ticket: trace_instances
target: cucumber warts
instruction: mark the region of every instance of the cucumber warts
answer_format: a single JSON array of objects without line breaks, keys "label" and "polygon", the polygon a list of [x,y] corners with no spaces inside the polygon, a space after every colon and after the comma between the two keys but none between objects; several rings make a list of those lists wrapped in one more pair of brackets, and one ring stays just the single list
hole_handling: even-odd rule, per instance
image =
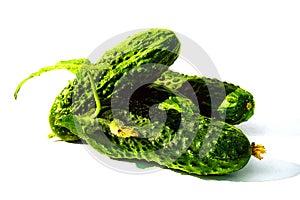
[{"label": "cucumber warts", "polygon": [[167,72],[163,73],[159,79],[154,83],[160,84],[164,86],[178,91],[183,94],[187,96],[192,93],[195,93],[197,97],[199,108],[201,114],[208,117],[212,117],[216,119],[221,120],[231,124],[238,124],[242,122],[247,121],[253,114],[255,105],[254,100],[252,94],[233,84],[225,82],[222,82],[216,79],[212,79],[204,77],[194,76],[189,76],[181,74],[168,70]]},{"label": "cucumber warts", "polygon": [[[156,163],[164,167],[197,175],[226,174],[236,171],[244,167],[248,162],[252,154],[260,158],[260,154],[265,152],[263,147],[251,144],[245,135],[238,129],[235,126],[203,116],[198,114],[196,106],[187,98],[179,94],[175,95],[164,88],[156,85],[148,85],[152,91],[151,95],[159,105],[157,112],[162,109],[169,114],[163,127],[157,131],[156,126],[161,124],[160,114],[155,115],[154,120],[146,117],[141,119],[137,118],[124,110],[114,110],[113,114],[109,110],[101,115],[104,118],[94,118],[86,116],[74,115],[65,116],[58,123],[67,128],[84,140],[100,153],[116,159],[138,159]],[[156,97],[162,97],[160,103],[158,103]],[[149,131],[144,130],[156,130],[149,135]],[[147,129],[142,128],[147,125]],[[123,132],[119,136],[118,132]],[[183,123],[182,127],[179,123]]]},{"label": "cucumber warts", "polygon": [[[235,126],[200,115],[198,107],[191,100],[175,90],[172,90],[164,86],[154,83],[152,84],[146,84],[141,87],[132,95],[135,100],[135,93],[140,94],[142,90],[144,94],[143,104],[136,104],[134,112],[130,112],[122,108],[123,100],[123,96],[117,94],[112,100],[120,103],[120,107],[111,107],[95,117],[90,114],[77,114],[75,109],[73,114],[65,116],[56,122],[60,126],[65,127],[85,141],[100,153],[115,159],[123,159],[144,160],[150,162],[155,162],[163,167],[188,173],[198,175],[228,174],[243,168],[248,162],[252,154],[261,159],[260,153],[264,153],[264,147],[251,144],[245,135],[238,129]],[[146,74],[152,74],[150,70],[156,67],[147,67],[147,72],[131,71],[127,74],[125,80],[115,93],[129,92],[127,86],[135,88],[135,84]],[[94,97],[98,99],[96,90]],[[105,100],[101,106],[106,106]],[[152,108],[151,115],[148,111]],[[162,115],[164,111],[167,115]]]},{"label": "cucumber warts", "polygon": [[[71,141],[79,139],[68,130],[55,124],[55,121],[67,113],[73,112],[70,109],[76,110],[81,112],[80,114],[91,111],[94,107],[93,101],[94,97],[89,80],[85,74],[92,70],[91,76],[96,83],[97,96],[98,94],[100,101],[104,101],[114,90],[116,82],[126,73],[131,70],[138,69],[139,67],[148,63],[155,63],[162,64],[155,69],[158,69],[158,75],[166,71],[171,64],[177,59],[180,48],[180,43],[175,34],[171,31],[164,29],[152,29],[147,31],[139,33],[127,39],[112,49],[106,52],[96,65],[107,65],[109,69],[99,70],[97,66],[92,69],[89,67],[80,71],[80,78],[75,79],[72,86],[68,87],[67,91],[72,93],[78,99],[67,99],[67,103],[62,98],[65,96],[58,96],[54,103],[55,104],[62,102],[68,104],[61,107],[51,109],[50,117],[50,125],[54,134],[58,137],[66,141]],[[85,104],[80,103],[85,101]],[[74,89],[71,92],[70,89]],[[86,102],[91,102],[87,104]]]}]

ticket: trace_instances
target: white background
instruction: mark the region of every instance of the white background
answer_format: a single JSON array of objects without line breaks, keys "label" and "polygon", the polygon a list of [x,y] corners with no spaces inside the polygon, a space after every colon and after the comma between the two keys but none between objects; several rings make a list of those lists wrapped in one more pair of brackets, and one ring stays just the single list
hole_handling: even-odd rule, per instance
[{"label": "white background", "polygon": [[[58,1],[13,1],[0,2],[0,52],[1,64],[0,83],[0,117],[1,129],[0,199],[105,199],[109,198],[120,199],[192,199],[218,198],[227,199],[261,199],[272,198],[299,199],[300,176],[288,177],[291,169],[281,161],[275,163],[273,159],[299,164],[300,110],[299,75],[297,69],[300,65],[300,15],[298,1],[265,1],[261,0],[243,1],[239,0],[215,1],[164,1],[160,0],[142,1]],[[73,76],[65,71],[51,72],[28,82],[21,90],[17,102],[13,98],[13,93],[17,83],[31,73],[46,65],[52,65],[61,60],[86,57],[100,44],[115,35],[135,29],[152,27],[168,28],[185,35],[199,44],[208,54],[216,66],[222,79],[240,85],[254,95],[256,102],[255,115],[246,123],[239,126],[251,139],[264,143],[269,153],[262,165],[275,164],[264,172],[272,174],[274,170],[279,170],[284,179],[261,182],[251,182],[223,180],[206,180],[178,174],[168,170],[161,170],[155,173],[140,175],[130,175],[114,171],[102,165],[91,156],[82,145],[47,140],[47,134],[51,132],[48,123],[48,113],[54,98]]]}]

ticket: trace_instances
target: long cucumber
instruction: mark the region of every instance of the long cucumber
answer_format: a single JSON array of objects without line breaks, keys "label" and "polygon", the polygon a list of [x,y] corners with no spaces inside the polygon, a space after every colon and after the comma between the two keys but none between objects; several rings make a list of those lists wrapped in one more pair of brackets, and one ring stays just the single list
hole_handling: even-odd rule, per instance
[{"label": "long cucumber", "polygon": [[[191,100],[179,94],[175,94],[164,87],[157,85],[146,86],[151,92],[153,99],[159,105],[150,118],[142,118],[134,116],[129,111],[116,109],[112,110],[108,110],[101,115],[102,118],[94,118],[90,116],[80,115],[69,115],[57,121],[58,124],[67,128],[84,140],[91,146],[100,153],[115,159],[132,159],[145,160],[149,162],[154,162],[164,167],[198,175],[221,174],[228,174],[243,168],[248,162],[252,154],[260,158],[260,153],[264,153],[264,147],[252,145],[242,131],[232,125],[200,115],[197,108]],[[167,115],[165,118],[161,113],[166,111]],[[157,102],[157,98],[161,100],[161,103]]]}]

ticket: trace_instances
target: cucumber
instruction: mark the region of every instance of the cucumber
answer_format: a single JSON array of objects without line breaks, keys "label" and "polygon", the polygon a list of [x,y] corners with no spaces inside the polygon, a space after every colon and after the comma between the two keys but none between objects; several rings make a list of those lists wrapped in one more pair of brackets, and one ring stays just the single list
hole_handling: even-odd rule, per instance
[{"label": "cucumber", "polygon": [[[72,112],[72,110],[76,110],[78,114],[83,114],[87,112],[91,112],[94,108],[94,97],[87,73],[91,74],[92,78],[96,83],[97,94],[102,102],[109,97],[114,89],[116,82],[125,74],[129,71],[137,68],[148,63],[157,63],[162,65],[156,65],[157,73],[156,79],[160,74],[167,70],[170,65],[177,59],[180,48],[180,42],[176,36],[172,31],[164,29],[150,29],[150,30],[139,33],[127,39],[112,49],[106,52],[100,60],[94,64],[87,64],[82,66],[80,71],[77,75],[76,79],[66,87],[62,91],[56,98],[50,111],[49,120],[53,134],[49,134],[49,138],[55,136],[65,141],[77,141],[79,138],[67,129],[56,124],[56,121],[63,116]],[[78,94],[75,98],[72,94]]]},{"label": "cucumber", "polygon": [[254,99],[252,94],[236,85],[218,80],[204,77],[194,76],[190,76],[181,74],[169,70],[164,72],[161,76],[155,83],[160,84],[171,89],[179,91],[182,95],[188,96],[194,92],[197,97],[197,102],[201,115],[214,118],[218,120],[224,121],[231,124],[238,124],[248,120],[254,113],[255,104]]},{"label": "cucumber", "polygon": [[[148,162],[154,162],[163,167],[191,174],[200,175],[221,175],[228,174],[241,169],[247,164],[251,156],[254,155],[261,158],[259,154],[264,152],[264,147],[252,145],[242,131],[232,125],[203,116],[199,114],[197,106],[189,99],[179,93],[175,93],[160,85],[150,84],[142,87],[148,88],[149,94],[154,102],[158,104],[155,115],[151,119],[147,117],[133,116],[129,111],[117,109],[111,110],[109,109],[100,116],[103,118],[92,117],[89,115],[78,115],[70,114],[57,121],[59,125],[65,127],[77,135],[84,140],[97,151],[114,159],[123,159],[144,160]],[[167,114],[166,120],[161,114],[164,110]]]}]

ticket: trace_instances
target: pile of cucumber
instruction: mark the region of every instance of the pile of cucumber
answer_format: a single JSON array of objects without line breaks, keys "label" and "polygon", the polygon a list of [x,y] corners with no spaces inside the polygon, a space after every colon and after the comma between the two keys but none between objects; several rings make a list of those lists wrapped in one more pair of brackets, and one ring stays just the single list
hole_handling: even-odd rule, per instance
[{"label": "pile of cucumber", "polygon": [[76,78],[65,87],[55,99],[49,114],[49,121],[52,132],[48,138],[56,137],[64,141],[71,142],[83,140],[100,153],[117,160],[140,160],[157,164],[163,168],[168,168],[180,172],[196,175],[222,175],[232,173],[246,166],[252,154],[259,159],[265,151],[264,146],[251,143],[243,132],[233,125],[247,121],[254,113],[255,104],[252,94],[233,84],[200,76],[188,76],[168,69],[179,57],[181,44],[175,33],[166,29],[150,29],[129,37],[113,48],[105,52],[96,63],[92,63],[86,58],[58,62],[55,66],[45,67],[27,77],[16,87],[15,98],[23,84],[30,79],[48,71],[60,69],[66,69],[75,74]]}]

